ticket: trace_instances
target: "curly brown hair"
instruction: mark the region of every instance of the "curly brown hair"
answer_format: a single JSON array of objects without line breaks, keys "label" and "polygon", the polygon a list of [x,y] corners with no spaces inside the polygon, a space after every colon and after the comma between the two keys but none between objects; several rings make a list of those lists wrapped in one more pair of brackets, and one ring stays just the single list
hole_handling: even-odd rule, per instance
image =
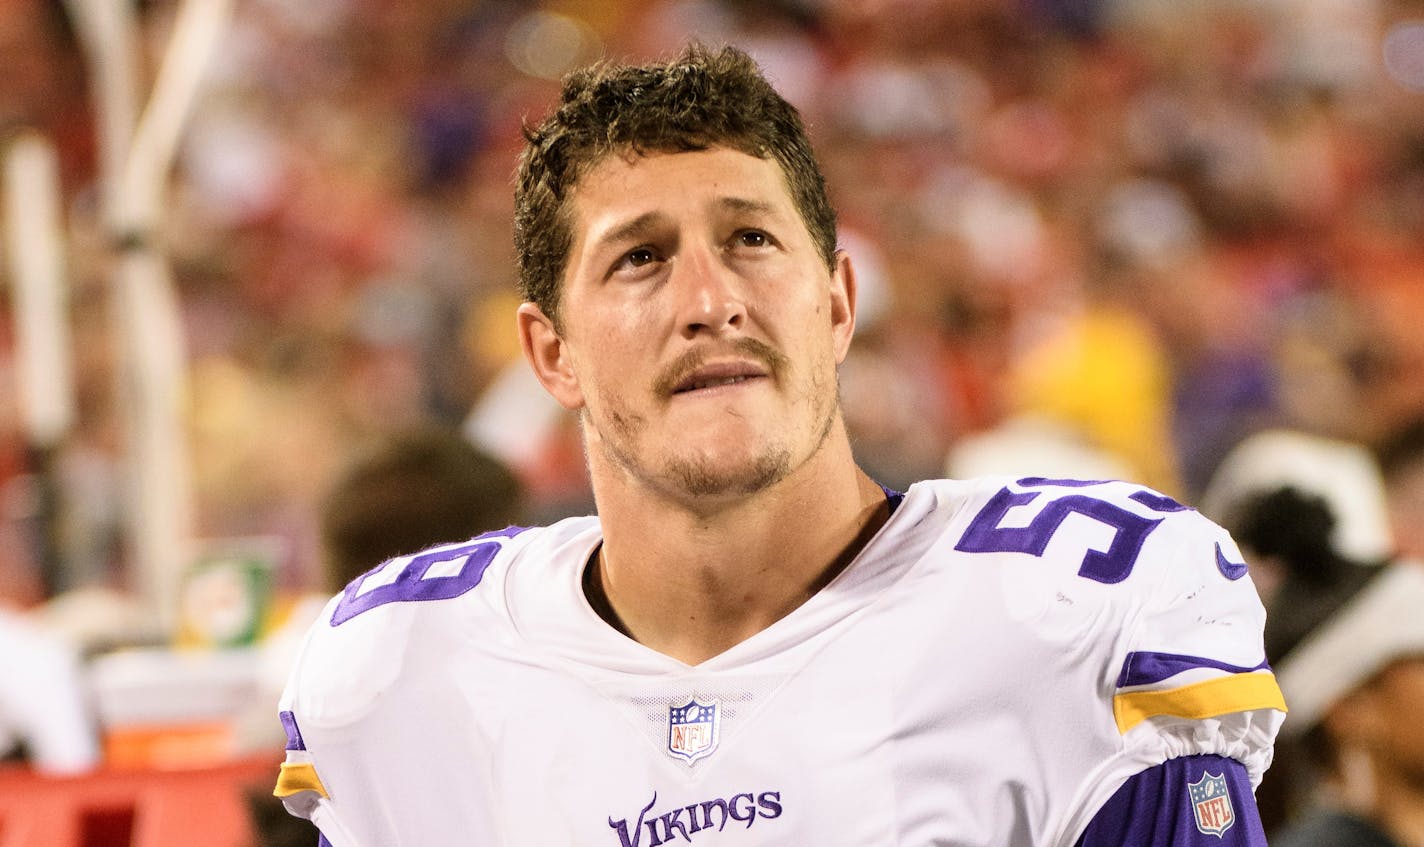
[{"label": "curly brown hair", "polygon": [[750,56],[729,46],[715,52],[694,43],[669,62],[638,66],[600,64],[572,73],[564,80],[560,107],[536,127],[524,127],[527,144],[521,156],[516,180],[515,243],[518,254],[521,293],[560,327],[560,286],[574,235],[566,201],[579,178],[609,155],[681,152],[723,147],[765,159],[770,157],[780,165],[793,201],[828,267],[833,267],[837,225],[822,175],[798,112],[774,90]]}]

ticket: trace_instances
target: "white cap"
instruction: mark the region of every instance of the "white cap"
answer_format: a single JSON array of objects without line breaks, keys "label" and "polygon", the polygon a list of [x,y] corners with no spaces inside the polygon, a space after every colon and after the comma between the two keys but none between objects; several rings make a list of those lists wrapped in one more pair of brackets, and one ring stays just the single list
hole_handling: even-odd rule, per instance
[{"label": "white cap", "polygon": [[1314,727],[1333,705],[1397,659],[1424,655],[1424,564],[1406,561],[1386,565],[1370,582],[1300,642],[1273,670],[1291,711],[1282,731],[1286,736],[1299,736]]},{"label": "white cap", "polygon": [[1357,444],[1293,431],[1273,430],[1251,435],[1236,446],[1220,464],[1200,500],[1201,512],[1221,523],[1248,497],[1289,486],[1325,499],[1337,521],[1330,541],[1338,554],[1355,560],[1376,561],[1391,555],[1394,543],[1389,524],[1383,484],[1378,465],[1368,450]]}]

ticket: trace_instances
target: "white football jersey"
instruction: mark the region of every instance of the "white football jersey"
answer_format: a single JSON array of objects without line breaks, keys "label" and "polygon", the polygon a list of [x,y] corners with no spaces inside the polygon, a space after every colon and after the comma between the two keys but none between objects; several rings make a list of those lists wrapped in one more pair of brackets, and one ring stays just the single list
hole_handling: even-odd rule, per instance
[{"label": "white football jersey", "polygon": [[636,643],[600,620],[583,595],[580,576],[602,537],[597,518],[573,518],[545,528],[500,532],[385,563],[333,598],[308,636],[280,706],[290,748],[276,791],[294,813],[311,818],[335,847],[486,845],[612,847],[799,845],[886,847],[893,845],[1073,845],[1098,808],[1133,774],[1177,756],[1215,754],[1237,759],[1259,783],[1285,708],[1262,651],[1264,613],[1237,548],[1218,526],[1160,494],[1123,482],[983,479],[918,483],[846,570],[804,605],[762,632],[698,666],[689,666]]}]

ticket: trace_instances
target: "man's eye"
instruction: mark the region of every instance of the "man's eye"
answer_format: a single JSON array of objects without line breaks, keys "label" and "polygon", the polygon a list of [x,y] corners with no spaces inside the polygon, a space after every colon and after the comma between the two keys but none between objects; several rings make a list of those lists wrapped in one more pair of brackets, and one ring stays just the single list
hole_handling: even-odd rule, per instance
[{"label": "man's eye", "polygon": [[653,247],[639,247],[624,254],[615,265],[614,271],[625,271],[636,270],[656,263],[660,258],[658,253]]},{"label": "man's eye", "polygon": [[765,233],[754,230],[742,231],[738,236],[738,241],[743,246],[756,248],[766,246],[769,242],[769,238]]}]

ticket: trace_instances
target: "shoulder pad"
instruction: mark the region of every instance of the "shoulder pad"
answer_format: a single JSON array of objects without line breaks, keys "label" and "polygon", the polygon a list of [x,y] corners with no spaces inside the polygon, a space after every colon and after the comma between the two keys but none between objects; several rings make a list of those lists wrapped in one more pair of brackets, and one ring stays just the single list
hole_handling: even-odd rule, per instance
[{"label": "shoulder pad", "polygon": [[450,618],[445,612],[459,598],[475,598],[457,603],[459,616],[478,616],[483,608],[492,620],[497,619],[502,593],[499,589],[477,591],[503,569],[497,562],[513,554],[539,532],[513,527],[456,544],[448,544],[390,560],[352,581],[344,591],[332,598],[308,633],[288,682],[283,709],[294,709],[307,724],[340,725],[365,714],[402,673],[415,635]]}]

